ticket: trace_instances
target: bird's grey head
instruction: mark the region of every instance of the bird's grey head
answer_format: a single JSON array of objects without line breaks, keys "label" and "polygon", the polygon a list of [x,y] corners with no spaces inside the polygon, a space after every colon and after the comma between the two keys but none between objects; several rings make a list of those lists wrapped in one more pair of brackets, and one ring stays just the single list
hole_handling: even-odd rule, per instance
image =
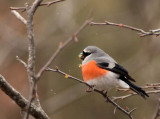
[{"label": "bird's grey head", "polygon": [[88,46],[82,51],[84,52],[80,53],[79,57],[83,60],[88,60],[86,59],[92,60],[97,57],[102,57],[107,55],[104,51],[99,48],[95,46]]},{"label": "bird's grey head", "polygon": [[116,61],[106,53],[102,50],[99,48],[95,46],[88,46],[82,51],[84,52],[80,53],[79,58],[83,60],[82,63],[82,65],[84,65],[93,60],[107,62],[112,62],[116,63]]}]

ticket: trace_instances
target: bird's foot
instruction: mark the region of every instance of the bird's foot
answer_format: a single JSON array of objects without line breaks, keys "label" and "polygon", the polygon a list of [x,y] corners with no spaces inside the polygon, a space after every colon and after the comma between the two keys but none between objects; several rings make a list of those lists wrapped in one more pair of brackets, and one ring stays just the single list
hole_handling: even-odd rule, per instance
[{"label": "bird's foot", "polygon": [[104,90],[103,89],[103,94],[106,99],[105,103],[106,101],[108,103],[109,102],[107,97],[108,97],[107,93],[108,95],[108,91]]},{"label": "bird's foot", "polygon": [[105,101],[107,104],[109,102],[107,97]]},{"label": "bird's foot", "polygon": [[104,95],[107,96],[108,91],[104,90],[103,91]]},{"label": "bird's foot", "polygon": [[87,92],[89,93],[94,91],[94,87],[96,86],[92,85],[91,84],[91,87],[90,87],[84,91]]}]

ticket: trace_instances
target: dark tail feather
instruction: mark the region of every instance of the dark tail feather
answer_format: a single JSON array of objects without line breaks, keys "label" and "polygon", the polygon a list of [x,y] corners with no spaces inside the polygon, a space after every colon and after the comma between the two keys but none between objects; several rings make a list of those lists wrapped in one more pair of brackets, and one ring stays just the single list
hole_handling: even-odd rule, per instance
[{"label": "dark tail feather", "polygon": [[131,90],[132,90],[144,98],[146,98],[146,96],[149,97],[149,96],[142,88],[137,86],[134,84],[130,82],[126,83],[129,85]]}]

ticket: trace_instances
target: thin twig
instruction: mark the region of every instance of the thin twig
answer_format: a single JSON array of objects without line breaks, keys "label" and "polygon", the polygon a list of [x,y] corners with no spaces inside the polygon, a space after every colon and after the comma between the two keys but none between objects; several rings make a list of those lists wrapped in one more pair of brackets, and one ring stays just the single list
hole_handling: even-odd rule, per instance
[{"label": "thin twig", "polygon": [[150,86],[160,86],[160,83],[148,83],[145,85]]},{"label": "thin twig", "polygon": [[19,10],[23,12],[27,10],[26,9],[25,7],[10,7],[10,10]]},{"label": "thin twig", "polygon": [[[26,111],[27,107],[28,102],[29,103],[27,99],[26,99],[15,89],[8,83],[2,75],[0,75],[0,89],[14,101],[23,111]],[[49,119],[48,115],[42,110],[34,104],[32,104],[30,108],[30,113],[34,118],[39,119]]]},{"label": "thin twig", "polygon": [[54,0],[54,1],[42,3],[41,2],[40,6],[48,5],[46,6],[48,7],[53,4],[64,1],[66,0]]},{"label": "thin twig", "polygon": [[27,64],[17,56],[16,57],[16,58],[19,62],[23,64],[25,68],[27,68]]},{"label": "thin twig", "polygon": [[59,73],[63,75],[67,78],[68,78],[78,81],[80,83],[84,84],[90,88],[94,89],[92,90],[102,95],[107,101],[108,102],[109,102],[122,112],[127,115],[130,119],[134,119],[133,118],[131,114],[135,109],[130,111],[128,111],[124,109],[116,103],[109,98],[106,94],[105,92],[104,94],[104,92],[97,89],[85,82],[77,78],[67,74],[64,72],[58,69],[58,67],[56,67],[56,69],[47,68],[46,71],[50,71]]},{"label": "thin twig", "polygon": [[117,108],[117,107],[115,107],[113,112],[115,115]]},{"label": "thin twig", "polygon": [[[160,85],[156,83],[154,84],[153,82],[152,84],[148,84],[145,86],[140,87],[143,89],[160,89]],[[116,88],[116,91],[121,91],[125,92],[128,91],[132,91],[130,89],[122,88]]]},{"label": "thin twig", "polygon": [[[132,93],[127,95],[116,97],[112,97],[113,99],[111,100],[115,101],[120,100],[118,99],[123,100],[127,98],[138,94],[134,92],[132,92]],[[147,94],[151,94],[160,93],[160,90],[153,90],[149,91],[146,91]]]},{"label": "thin twig", "polygon": [[153,119],[158,119],[160,116],[160,97],[158,100],[158,106],[157,107],[155,117],[154,115]]},{"label": "thin twig", "polygon": [[88,18],[77,31],[63,43],[60,43],[60,44],[57,50],[53,53],[51,57],[46,63],[40,70],[37,74],[37,79],[39,79],[39,78],[43,73],[46,69],[52,62],[56,57],[59,53],[61,51],[72,41],[73,41],[78,34],[87,26],[90,21]]},{"label": "thin twig", "polygon": [[[131,119],[133,119],[132,115],[131,115],[133,111],[137,110],[135,108],[130,111],[128,111],[123,108],[119,105],[113,101],[107,96],[104,98],[108,99],[106,100],[115,106],[115,107],[125,114]],[[102,92],[101,94],[103,95]]]},{"label": "thin twig", "polygon": [[145,31],[141,29],[134,27],[122,24],[115,23],[106,21],[101,23],[94,22],[90,22],[90,24],[91,26],[96,25],[108,25],[120,27],[128,29],[135,31],[137,31],[140,37],[149,36],[147,35],[152,35],[159,36],[160,34],[160,29],[153,30]]},{"label": "thin twig", "polygon": [[18,19],[23,23],[24,23],[26,26],[27,22],[16,10],[11,10],[11,13],[17,17],[17,19]]},{"label": "thin twig", "polygon": [[137,109],[135,108],[134,108],[128,112],[130,113],[130,114]]},{"label": "thin twig", "polygon": [[[55,0],[53,1],[41,3],[40,2],[39,6],[45,6],[49,7],[51,5],[59,2],[66,1],[64,0]],[[26,7],[10,7],[10,10],[19,10],[23,12],[26,11]]]},{"label": "thin twig", "polygon": [[59,73],[64,75],[65,77],[67,75],[67,78],[70,78],[75,80],[79,82],[80,83],[86,84],[85,85],[90,87],[91,88],[93,87],[91,86],[87,83],[77,78],[67,74],[66,73],[60,70],[59,69],[56,65],[56,69],[46,68],[45,71],[50,71]]}]

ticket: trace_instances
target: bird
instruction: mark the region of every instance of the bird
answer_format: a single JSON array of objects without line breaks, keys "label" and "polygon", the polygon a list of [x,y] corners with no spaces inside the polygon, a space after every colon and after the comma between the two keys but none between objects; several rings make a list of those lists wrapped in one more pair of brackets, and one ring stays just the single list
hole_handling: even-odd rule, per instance
[{"label": "bird", "polygon": [[115,61],[114,59],[102,50],[99,48],[95,46],[87,46],[79,55],[79,57],[82,61],[81,67],[83,79],[84,81],[85,82],[90,85],[97,89],[102,91],[106,91],[106,92],[110,89],[116,87],[120,87],[130,89],[138,94],[144,98],[149,97],[149,96],[141,87],[134,84],[135,81],[136,80],[131,77],[126,69]]}]

